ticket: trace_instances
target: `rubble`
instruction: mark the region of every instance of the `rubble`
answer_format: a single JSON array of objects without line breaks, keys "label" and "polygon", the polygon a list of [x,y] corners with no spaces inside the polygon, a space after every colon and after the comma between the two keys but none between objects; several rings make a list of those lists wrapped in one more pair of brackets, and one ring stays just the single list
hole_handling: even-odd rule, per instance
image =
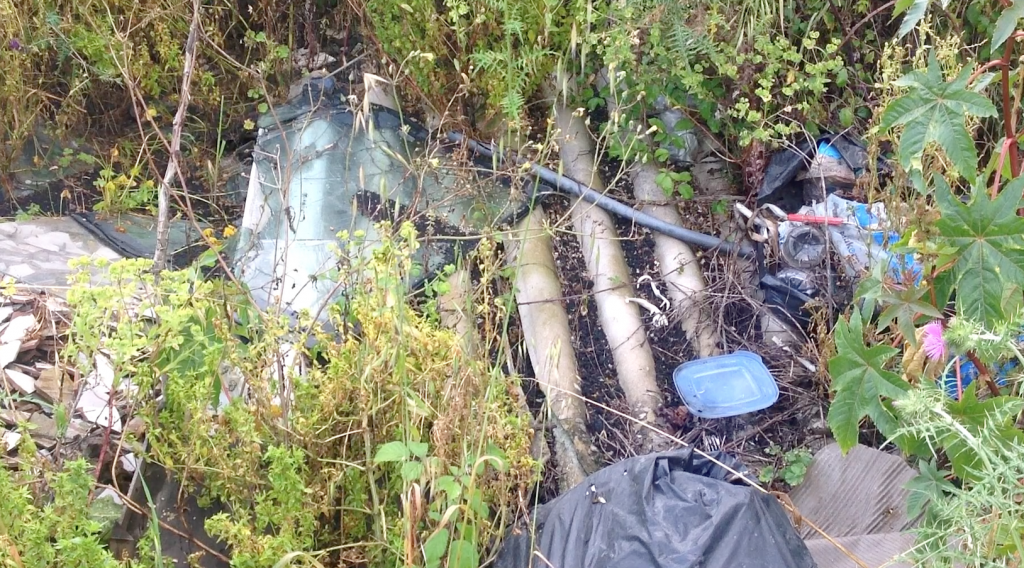
[{"label": "rubble", "polygon": [[[43,292],[0,294],[0,364],[0,422],[7,466],[17,466],[18,449],[26,434],[31,438],[40,455],[50,460],[73,459],[79,454],[94,459],[83,449],[90,445],[84,442],[93,436],[119,444],[123,411],[112,402],[123,388],[114,388],[113,365],[103,355],[96,356],[95,370],[82,380],[77,369],[66,365],[58,357],[66,331],[71,321],[71,310],[64,300]],[[132,454],[122,453],[122,468],[129,473],[137,467]],[[60,447],[60,453],[50,451]]]}]

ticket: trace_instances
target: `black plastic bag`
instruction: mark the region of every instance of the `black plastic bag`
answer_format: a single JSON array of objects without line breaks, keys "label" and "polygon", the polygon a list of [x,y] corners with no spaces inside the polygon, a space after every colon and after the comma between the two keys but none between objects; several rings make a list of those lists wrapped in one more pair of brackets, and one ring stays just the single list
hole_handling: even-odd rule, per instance
[{"label": "black plastic bag", "polygon": [[[826,134],[814,140],[808,139],[799,141],[773,154],[765,170],[762,182],[758,189],[757,200],[758,206],[769,202],[778,205],[788,212],[794,212],[804,205],[809,205],[804,198],[801,185],[797,180],[798,175],[810,166],[822,144],[829,146],[840,156],[841,160],[854,176],[859,178],[869,167],[869,154],[861,143],[843,134]],[[890,171],[885,159],[879,158],[876,163],[876,167],[881,174]]]},{"label": "black plastic bag", "polygon": [[[627,459],[589,476],[585,482],[536,510],[535,534],[527,527],[518,527],[508,536],[495,564],[496,568],[734,568],[749,567],[808,568],[817,566],[793,527],[789,518],[776,499],[748,486],[728,483],[732,473],[687,449]],[[734,459],[719,453],[715,457],[741,472],[746,472]]]}]

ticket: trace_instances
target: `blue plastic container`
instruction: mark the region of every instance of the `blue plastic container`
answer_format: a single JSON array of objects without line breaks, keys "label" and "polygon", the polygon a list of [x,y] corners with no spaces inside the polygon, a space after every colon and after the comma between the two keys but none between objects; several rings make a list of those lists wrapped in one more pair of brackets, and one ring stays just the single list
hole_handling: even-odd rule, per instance
[{"label": "blue plastic container", "polygon": [[677,367],[673,373],[673,382],[683,401],[692,413],[701,418],[721,418],[739,415],[765,409],[777,401],[779,394],[777,383],[759,356],[748,351],[738,351],[732,354],[690,361]]}]

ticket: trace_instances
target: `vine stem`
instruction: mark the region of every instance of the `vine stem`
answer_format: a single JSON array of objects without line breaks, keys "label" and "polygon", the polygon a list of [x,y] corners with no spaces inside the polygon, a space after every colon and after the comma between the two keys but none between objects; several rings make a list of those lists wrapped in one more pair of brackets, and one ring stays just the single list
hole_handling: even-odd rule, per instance
[{"label": "vine stem", "polygon": [[1020,35],[1024,35],[1024,32],[1016,31],[1011,37],[1007,39],[1003,57],[1003,63],[1001,67],[1004,122],[1004,130],[1006,138],[1003,151],[1009,152],[1011,173],[1014,178],[1020,175],[1020,158],[1017,151],[1015,128],[1017,113],[1011,104],[1010,87],[1010,67],[1009,63],[1012,56],[1016,38]]}]

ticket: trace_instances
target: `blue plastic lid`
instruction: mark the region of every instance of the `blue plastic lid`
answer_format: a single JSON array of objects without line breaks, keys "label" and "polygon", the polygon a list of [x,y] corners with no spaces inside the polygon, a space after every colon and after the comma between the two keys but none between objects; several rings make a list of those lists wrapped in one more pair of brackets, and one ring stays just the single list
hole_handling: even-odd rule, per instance
[{"label": "blue plastic lid", "polygon": [[837,148],[831,145],[831,141],[827,139],[824,139],[819,142],[817,149],[818,153],[834,159],[841,160],[844,158]]},{"label": "blue plastic lid", "polygon": [[748,351],[738,351],[731,354],[691,361],[678,366],[673,373],[673,382],[683,401],[693,414],[702,418],[723,418],[761,410],[775,403],[779,395],[777,383],[759,356]]}]

